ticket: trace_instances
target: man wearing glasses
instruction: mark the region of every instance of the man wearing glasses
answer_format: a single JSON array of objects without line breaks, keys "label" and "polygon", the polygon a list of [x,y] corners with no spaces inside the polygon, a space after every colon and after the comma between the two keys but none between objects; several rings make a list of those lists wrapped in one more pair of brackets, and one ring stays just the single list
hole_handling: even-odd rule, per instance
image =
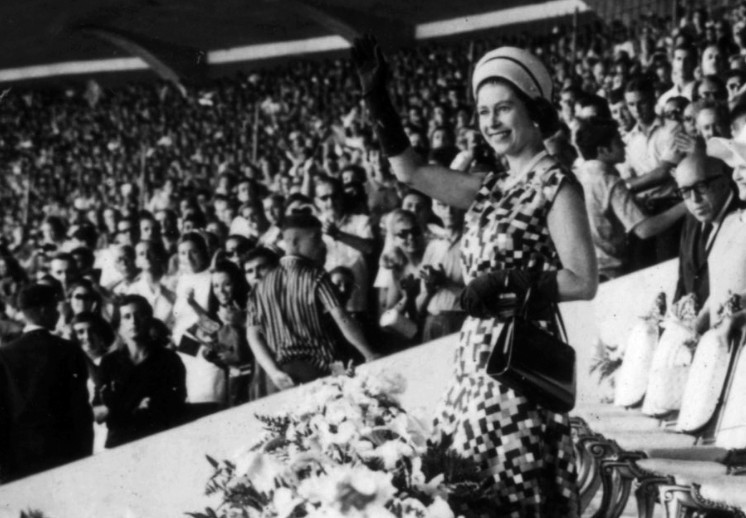
[{"label": "man wearing glasses", "polygon": [[696,295],[699,304],[704,304],[710,295],[708,265],[708,257],[726,216],[738,208],[738,198],[735,194],[732,181],[723,162],[700,153],[695,153],[682,160],[674,173],[678,192],[683,199],[689,213],[686,217],[680,243],[679,254],[679,276],[674,301],[687,294],[692,293]]}]

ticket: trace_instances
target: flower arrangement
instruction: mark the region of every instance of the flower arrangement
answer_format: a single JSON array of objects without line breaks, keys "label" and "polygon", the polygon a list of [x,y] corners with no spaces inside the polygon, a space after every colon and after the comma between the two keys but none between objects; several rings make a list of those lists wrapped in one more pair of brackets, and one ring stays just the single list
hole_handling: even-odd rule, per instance
[{"label": "flower arrangement", "polygon": [[220,461],[207,457],[215,470],[207,485],[206,494],[220,496],[221,502],[217,508],[188,514],[194,518],[334,518],[338,517],[373,518],[455,518],[453,509],[474,508],[488,504],[489,492],[480,481],[475,464],[449,452],[448,444],[430,442],[430,430],[426,421],[404,411],[396,398],[405,388],[404,378],[394,375],[360,376],[337,365],[332,376],[308,385],[305,398],[294,413],[275,416],[258,416],[267,431],[258,442],[230,461]]}]

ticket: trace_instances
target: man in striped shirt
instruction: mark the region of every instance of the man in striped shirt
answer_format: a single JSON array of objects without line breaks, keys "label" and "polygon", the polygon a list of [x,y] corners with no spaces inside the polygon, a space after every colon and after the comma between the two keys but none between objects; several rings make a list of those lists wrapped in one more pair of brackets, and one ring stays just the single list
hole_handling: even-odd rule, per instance
[{"label": "man in striped shirt", "polygon": [[367,362],[376,357],[356,322],[350,318],[340,303],[328,275],[323,269],[326,253],[320,220],[309,214],[298,214],[287,217],[283,225],[283,237],[287,253],[280,261],[280,266],[268,273],[252,292],[248,306],[247,336],[252,350],[263,371],[256,374],[252,391],[253,397],[261,397],[329,374],[330,365],[337,358],[336,331],[325,326],[324,312],[328,312],[346,339],[361,352]]}]

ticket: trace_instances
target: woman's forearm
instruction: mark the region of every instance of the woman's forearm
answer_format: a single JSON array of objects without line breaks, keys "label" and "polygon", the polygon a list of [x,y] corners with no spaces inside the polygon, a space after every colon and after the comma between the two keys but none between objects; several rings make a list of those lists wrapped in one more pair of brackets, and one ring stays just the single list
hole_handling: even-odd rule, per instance
[{"label": "woman's forearm", "polygon": [[570,270],[564,269],[558,272],[557,276],[558,294],[559,298],[558,302],[565,302],[581,300],[590,300],[595,296],[597,289],[597,281],[585,275],[578,275]]}]

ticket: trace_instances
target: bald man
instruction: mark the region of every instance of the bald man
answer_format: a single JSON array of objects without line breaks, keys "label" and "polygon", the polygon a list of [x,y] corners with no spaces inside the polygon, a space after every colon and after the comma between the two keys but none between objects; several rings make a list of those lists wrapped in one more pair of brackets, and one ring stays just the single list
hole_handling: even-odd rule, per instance
[{"label": "bald man", "polygon": [[724,163],[719,160],[700,153],[695,153],[683,159],[677,167],[674,174],[679,193],[684,200],[688,213],[686,217],[679,247],[679,277],[674,301],[690,293],[696,294],[699,305],[704,304],[710,295],[708,268],[708,257],[719,232],[721,224],[726,216],[738,208],[740,202],[735,194],[734,185]]}]

